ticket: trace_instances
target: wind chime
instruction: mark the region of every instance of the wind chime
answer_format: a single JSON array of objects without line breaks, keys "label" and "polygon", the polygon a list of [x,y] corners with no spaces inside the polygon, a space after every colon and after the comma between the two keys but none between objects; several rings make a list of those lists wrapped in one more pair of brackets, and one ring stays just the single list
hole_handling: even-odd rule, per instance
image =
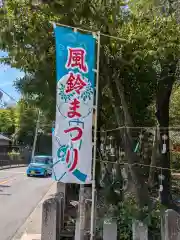
[{"label": "wind chime", "polygon": [[[159,182],[160,180],[159,189],[159,199],[162,197],[160,196],[163,190],[163,182],[165,178],[165,177],[162,172],[163,169],[161,167],[161,174],[159,176]],[[166,142],[168,138],[168,137],[165,133],[163,136],[162,134],[162,139],[163,143],[161,152],[162,154],[166,154],[167,152],[167,147]]]}]

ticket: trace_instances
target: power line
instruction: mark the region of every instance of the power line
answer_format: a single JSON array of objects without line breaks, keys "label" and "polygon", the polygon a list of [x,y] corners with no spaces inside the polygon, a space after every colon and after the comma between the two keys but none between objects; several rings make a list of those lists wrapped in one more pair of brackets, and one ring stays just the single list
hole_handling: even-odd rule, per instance
[{"label": "power line", "polygon": [[12,96],[10,95],[5,91],[1,88],[0,87],[0,91],[7,95],[9,98],[17,103],[18,103],[16,99]]},{"label": "power line", "polygon": [[5,105],[4,104],[0,102],[0,107],[3,107],[4,109]]}]

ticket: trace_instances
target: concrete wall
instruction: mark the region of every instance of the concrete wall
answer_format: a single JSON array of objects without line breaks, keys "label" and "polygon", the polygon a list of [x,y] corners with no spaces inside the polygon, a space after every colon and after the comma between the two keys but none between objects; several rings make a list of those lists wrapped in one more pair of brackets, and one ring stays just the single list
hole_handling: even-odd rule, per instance
[{"label": "concrete wall", "polygon": [[1,139],[0,140],[0,146],[9,146],[9,141]]}]

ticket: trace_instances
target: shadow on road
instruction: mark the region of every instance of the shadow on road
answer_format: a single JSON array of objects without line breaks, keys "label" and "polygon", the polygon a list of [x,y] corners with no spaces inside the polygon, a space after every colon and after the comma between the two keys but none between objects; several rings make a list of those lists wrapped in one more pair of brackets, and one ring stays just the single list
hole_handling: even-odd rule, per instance
[{"label": "shadow on road", "polygon": [[0,197],[2,195],[11,196],[11,194],[5,193],[3,193],[3,190],[10,187],[9,185],[0,185]]},{"label": "shadow on road", "polygon": [[39,176],[33,175],[35,176],[28,176],[28,178],[37,179],[44,179],[51,178],[51,176]]},{"label": "shadow on road", "polygon": [[11,196],[13,194],[4,193],[0,193],[0,197],[1,195],[4,196],[2,195],[7,196]]},{"label": "shadow on road", "polygon": [[7,188],[11,186],[8,185],[0,185],[0,188]]}]

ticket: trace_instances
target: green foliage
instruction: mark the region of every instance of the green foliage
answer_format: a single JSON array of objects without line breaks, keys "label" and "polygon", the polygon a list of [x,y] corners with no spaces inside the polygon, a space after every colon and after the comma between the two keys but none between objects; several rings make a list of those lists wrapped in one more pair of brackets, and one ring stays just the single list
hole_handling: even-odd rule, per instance
[{"label": "green foliage", "polygon": [[[31,103],[33,102],[28,99],[23,98],[19,101],[15,107],[11,108],[4,109],[0,109],[0,132],[4,133],[12,137],[15,143],[18,143],[32,145],[34,138],[35,131],[38,115],[38,109]],[[41,114],[40,121],[39,131],[39,135],[46,134],[44,135],[51,133],[51,130],[52,124],[44,114]]]},{"label": "green foliage", "polygon": [[[119,226],[121,230],[120,233],[120,239],[130,240],[129,236],[131,236],[132,232],[132,222],[136,219],[137,221],[139,213],[135,201],[132,199],[126,199],[121,205],[120,203],[118,214],[119,212]],[[149,228],[149,236],[153,239],[158,236],[160,237],[160,222],[161,224],[160,215],[160,211],[161,207],[159,203],[158,202],[154,205],[154,209],[150,212],[146,213],[146,218],[144,218],[143,223],[147,225]]]},{"label": "green foliage", "polygon": [[148,212],[144,209],[145,218],[143,220],[139,218],[139,210],[133,197],[129,197],[120,202],[115,206],[109,205],[107,207],[107,212],[102,216],[105,218],[98,220],[98,224],[101,225],[101,221],[105,220],[109,222],[113,221],[117,221],[118,230],[118,239],[120,239],[127,240],[132,239],[132,225],[133,221],[138,220],[138,219],[148,226],[149,230],[149,235],[150,239],[160,239],[160,231],[161,219],[160,219],[162,207],[158,201],[154,203],[154,207],[152,211]]},{"label": "green foliage", "polygon": [[171,97],[170,112],[170,122],[172,126],[179,126],[180,122],[180,88],[179,83],[177,86],[177,83],[174,87],[173,92]]},{"label": "green foliage", "polygon": [[[27,144],[32,146],[34,139],[35,131],[38,119],[38,114],[39,110],[35,107],[37,106],[32,105],[32,102],[27,99],[21,99],[18,103],[16,108],[17,116],[17,123],[16,132],[14,135],[14,139],[18,142],[22,144]],[[52,126],[51,121],[48,121],[47,117],[43,114],[41,112],[39,122],[38,136],[43,134],[45,135],[51,133],[51,130]]]},{"label": "green foliage", "polygon": [[[24,94],[28,93],[32,100],[37,99],[33,102],[40,106],[45,110],[47,109],[52,112],[54,112],[54,104],[55,91],[55,76],[54,41],[52,34],[52,28],[49,22],[51,18],[50,12],[47,14],[39,9],[34,10],[32,5],[25,1],[6,1],[7,13],[0,16],[1,34],[0,48],[9,52],[9,57],[4,60],[12,66],[22,70],[26,73],[25,77],[17,81],[17,86],[21,91]],[[53,118],[55,115],[49,114]]]},{"label": "green foliage", "polygon": [[14,139],[20,143],[28,144],[32,145],[34,137],[35,130],[37,119],[37,109],[33,106],[29,105],[27,101],[24,101],[23,99],[21,100],[20,100],[16,107],[17,117],[17,125],[16,132],[14,136]]},{"label": "green foliage", "polygon": [[11,108],[7,109],[0,109],[0,132],[5,133],[9,135],[12,135],[14,133],[16,125],[16,116],[17,118],[15,111],[15,109]]},{"label": "green foliage", "polygon": [[8,155],[12,161],[15,160],[19,159],[20,160],[21,160],[20,156],[20,152],[13,150],[11,151],[13,152],[8,152]]},{"label": "green foliage", "polygon": [[180,152],[178,152],[172,151],[171,154],[171,168],[176,170],[180,170]]}]

